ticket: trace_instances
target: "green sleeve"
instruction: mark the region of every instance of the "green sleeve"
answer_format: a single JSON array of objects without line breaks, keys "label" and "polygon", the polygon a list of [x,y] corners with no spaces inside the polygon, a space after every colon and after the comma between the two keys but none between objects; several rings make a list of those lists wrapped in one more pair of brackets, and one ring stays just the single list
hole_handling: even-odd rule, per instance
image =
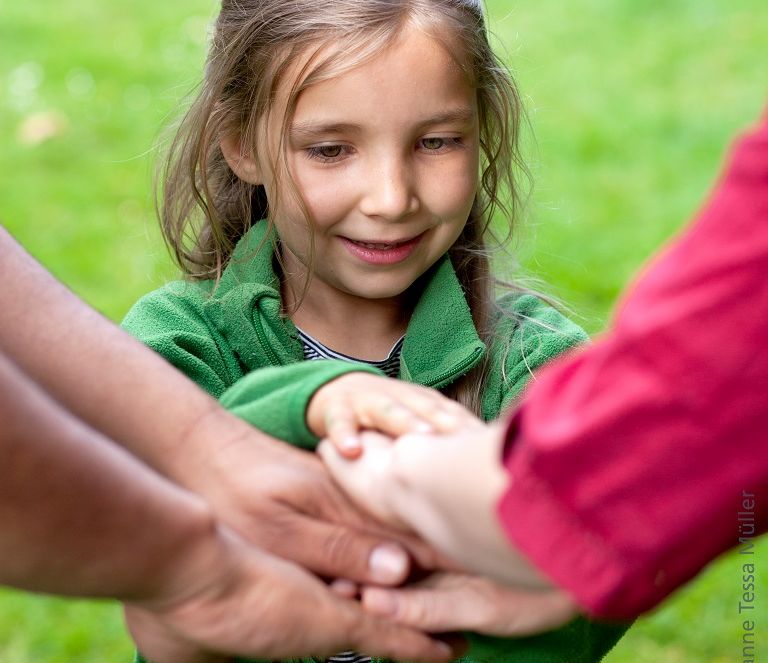
[{"label": "green sleeve", "polygon": [[465,633],[470,647],[468,654],[458,660],[462,663],[540,663],[545,661],[551,663],[596,663],[602,660],[621,638],[629,627],[629,624],[612,624],[593,622],[583,617],[579,617],[568,624],[556,630],[534,636],[504,639],[472,633]]},{"label": "green sleeve", "polygon": [[223,337],[207,319],[202,308],[207,294],[195,283],[175,282],[145,296],[135,304],[121,323],[124,329],[161,355],[211,395],[217,398],[243,374],[243,369]]},{"label": "green sleeve", "polygon": [[306,422],[306,410],[313,395],[321,386],[346,373],[362,371],[382,375],[381,371],[368,365],[338,360],[311,360],[283,366],[258,369],[245,376],[222,394],[219,401],[226,409],[268,434],[298,446],[313,449],[319,440],[309,429]]},{"label": "green sleeve", "polygon": [[577,325],[564,316],[556,309],[533,295],[511,295],[500,300],[490,350],[491,363],[483,397],[483,415],[486,420],[495,419],[518,398],[533,376],[534,372],[547,362],[577,345],[588,341],[588,335]]}]

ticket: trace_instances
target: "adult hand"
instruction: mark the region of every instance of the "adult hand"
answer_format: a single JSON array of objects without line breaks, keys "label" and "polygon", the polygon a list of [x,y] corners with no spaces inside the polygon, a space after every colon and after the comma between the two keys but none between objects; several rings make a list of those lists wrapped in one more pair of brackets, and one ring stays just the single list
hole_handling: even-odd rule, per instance
[{"label": "adult hand", "polygon": [[[172,481],[204,496],[214,508],[217,516],[247,539],[324,575],[349,578],[370,583],[397,583],[408,574],[408,557],[400,545],[384,545],[389,538],[384,529],[371,527],[325,474],[317,459],[267,437],[228,413],[184,375],[80,301],[35,261],[0,227],[0,276],[7,285],[0,310],[0,345],[26,373],[78,417],[119,444]],[[421,563],[435,557],[421,545]]]},{"label": "adult hand", "polygon": [[395,531],[376,522],[354,505],[331,479],[317,456],[271,439],[219,409],[212,409],[190,432],[185,448],[176,455],[185,466],[176,466],[173,478],[204,497],[212,506],[217,516],[235,530],[246,540],[323,576],[348,579],[369,584],[395,585],[403,581],[409,573],[409,552],[422,568],[432,569],[440,564],[441,556],[415,536]]},{"label": "adult hand", "polygon": [[363,430],[375,430],[394,437],[411,432],[451,432],[478,419],[464,407],[435,390],[402,381],[361,372],[354,372],[345,374],[329,382],[317,391],[310,402],[307,411],[307,423],[311,431],[319,437],[329,439],[341,454],[349,458],[357,457],[362,451],[359,434]]},{"label": "adult hand", "polygon": [[228,654],[273,659],[311,654],[324,655],[352,648],[382,657],[430,662],[447,661],[453,656],[450,647],[411,629],[365,613],[358,603],[337,597],[321,582],[295,565],[248,546],[234,534],[220,530],[214,544],[206,546],[185,566],[176,565],[158,599],[126,603],[126,620],[130,631],[141,652],[154,663],[210,663],[229,660]]},{"label": "adult hand", "polygon": [[470,631],[503,637],[520,637],[554,629],[568,622],[578,614],[577,607],[565,592],[557,590],[529,590],[496,583],[486,577],[459,573],[437,572],[420,582],[396,589],[374,587],[364,588],[362,594],[363,606],[371,612],[394,620],[401,624],[429,632]]}]

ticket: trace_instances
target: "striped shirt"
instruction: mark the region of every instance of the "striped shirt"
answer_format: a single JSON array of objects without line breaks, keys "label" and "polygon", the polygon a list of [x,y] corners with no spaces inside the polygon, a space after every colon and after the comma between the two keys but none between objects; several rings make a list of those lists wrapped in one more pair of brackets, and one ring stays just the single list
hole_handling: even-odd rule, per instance
[{"label": "striped shirt", "polygon": [[[395,378],[399,375],[400,361],[400,356],[404,340],[403,336],[395,343],[385,359],[378,361],[361,360],[332,350],[297,327],[298,335],[303,344],[304,360],[334,359],[370,365],[379,369],[389,377]],[[359,654],[353,651],[344,651],[327,658],[325,663],[371,663],[371,656]]]},{"label": "striped shirt", "polygon": [[325,663],[371,663],[371,657],[351,651],[345,651],[327,658]]},{"label": "striped shirt", "polygon": [[297,328],[298,333],[303,346],[305,360],[330,359],[335,359],[369,365],[379,369],[389,377],[398,377],[400,367],[400,357],[405,336],[399,339],[393,346],[385,359],[376,361],[365,360],[356,358],[334,351],[312,337],[302,330]]}]

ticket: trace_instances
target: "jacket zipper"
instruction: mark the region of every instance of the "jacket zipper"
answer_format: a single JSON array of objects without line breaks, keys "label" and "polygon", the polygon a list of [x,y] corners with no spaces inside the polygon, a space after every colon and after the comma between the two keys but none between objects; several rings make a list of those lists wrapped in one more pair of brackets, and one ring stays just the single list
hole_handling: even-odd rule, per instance
[{"label": "jacket zipper", "polygon": [[428,387],[432,387],[455,375],[460,374],[469,366],[470,366],[483,351],[481,348],[476,348],[471,355],[456,366],[450,371],[442,374],[428,381],[423,382],[422,385]]},{"label": "jacket zipper", "polygon": [[254,325],[260,343],[269,361],[272,366],[277,366],[281,365],[279,359],[274,351],[267,342],[266,336],[263,329],[261,320],[260,311],[257,310],[255,318]]}]

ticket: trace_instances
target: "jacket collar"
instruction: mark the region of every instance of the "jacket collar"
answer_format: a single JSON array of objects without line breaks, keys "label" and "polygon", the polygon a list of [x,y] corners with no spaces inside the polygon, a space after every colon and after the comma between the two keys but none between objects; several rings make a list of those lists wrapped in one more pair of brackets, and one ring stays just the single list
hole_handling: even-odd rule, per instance
[{"label": "jacket collar", "polygon": [[[300,361],[303,357],[303,349],[294,325],[290,320],[281,316],[280,280],[273,265],[277,236],[267,223],[257,222],[240,241],[220,281],[206,305],[208,315],[249,370],[265,366],[264,356],[268,358],[268,365],[280,365]],[[433,267],[408,325],[401,357],[401,378],[414,382],[438,388],[445,386],[468,371],[481,360],[487,348],[477,335],[466,298],[447,254]]]},{"label": "jacket collar", "polygon": [[401,357],[401,378],[439,389],[449,384],[475,366],[485,354],[486,347],[477,334],[468,304],[450,259],[446,253],[431,270],[431,274],[415,308],[407,329]]}]

